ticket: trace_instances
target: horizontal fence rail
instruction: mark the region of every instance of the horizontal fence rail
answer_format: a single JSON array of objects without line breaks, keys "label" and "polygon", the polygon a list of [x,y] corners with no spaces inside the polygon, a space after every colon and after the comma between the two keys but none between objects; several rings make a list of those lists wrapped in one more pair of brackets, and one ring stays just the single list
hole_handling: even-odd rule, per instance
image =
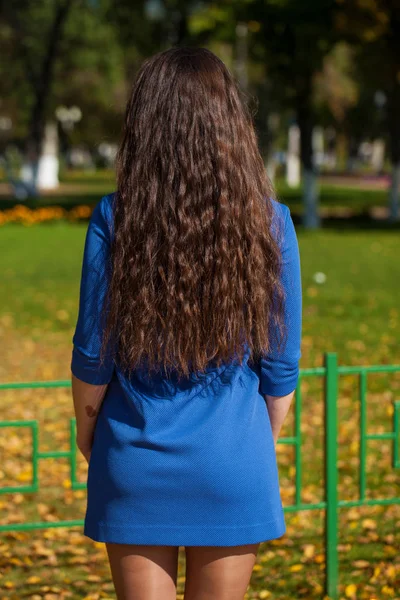
[{"label": "horizontal fence rail", "polygon": [[[374,499],[367,498],[366,471],[366,459],[369,441],[374,440],[392,441],[392,467],[396,469],[400,468],[400,400],[395,400],[392,421],[393,427],[392,431],[374,434],[368,433],[367,426],[367,391],[368,375],[374,373],[383,373],[387,374],[400,372],[400,365],[350,366],[338,366],[336,353],[324,353],[324,367],[300,369],[299,378],[295,396],[294,430],[292,436],[279,438],[278,443],[295,446],[295,500],[293,504],[284,507],[284,512],[294,512],[306,510],[325,510],[325,549],[326,555],[325,594],[333,600],[338,600],[339,561],[338,556],[338,513],[340,508],[381,505],[400,504],[400,496]],[[324,501],[305,504],[301,499],[302,485],[302,439],[301,432],[302,398],[301,384],[304,378],[315,377],[323,379],[325,408],[324,421]],[[358,377],[359,387],[360,418],[359,429],[359,480],[358,499],[349,501],[338,499],[338,387],[340,375],[354,375]],[[86,483],[77,480],[77,468],[76,419],[70,418],[70,449],[66,451],[52,451],[40,452],[38,443],[39,429],[38,420],[0,421],[0,428],[21,427],[30,429],[32,438],[32,479],[30,485],[0,487],[0,494],[19,492],[31,493],[39,491],[38,461],[47,458],[68,458],[70,469],[70,482],[72,490],[86,489]],[[37,522],[0,525],[0,532],[60,527],[84,526],[84,519],[52,522]],[[0,383],[0,390],[71,387],[70,380],[43,382]]]}]

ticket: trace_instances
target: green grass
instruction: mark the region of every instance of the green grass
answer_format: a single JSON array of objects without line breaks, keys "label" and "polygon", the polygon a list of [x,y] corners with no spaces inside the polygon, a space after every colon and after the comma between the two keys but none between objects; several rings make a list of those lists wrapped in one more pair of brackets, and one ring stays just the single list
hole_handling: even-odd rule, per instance
[{"label": "green grass", "polygon": [[[303,324],[302,367],[320,366],[325,351],[337,351],[340,364],[367,364],[400,363],[400,314],[398,304],[400,273],[398,231],[391,229],[328,228],[308,233],[298,226],[303,282]],[[0,268],[3,292],[0,296],[0,327],[3,340],[0,364],[3,381],[39,379],[68,379],[71,339],[76,321],[82,254],[87,224],[58,222],[27,227],[11,224],[0,227]],[[5,575],[0,581],[0,598],[17,598],[54,593],[59,598],[81,598],[90,592],[96,597],[114,598],[105,553],[75,531],[39,531],[0,536],[10,553],[3,562]],[[358,585],[356,598],[396,598],[384,586],[395,589],[399,563],[394,550],[398,543],[399,507],[340,510],[340,531],[341,589],[353,582]],[[248,597],[259,598],[259,591],[269,589],[272,599],[323,598],[321,589],[323,572],[322,512],[307,512],[297,515],[287,515],[288,535],[275,543],[262,545],[258,560],[261,570],[254,570]],[[41,430],[40,449],[68,449],[68,419],[73,415],[69,390],[2,392],[0,403],[3,419],[38,418]],[[58,518],[84,518],[84,500],[83,495],[62,487],[69,474],[66,461],[41,460],[40,471],[41,491],[35,495],[0,497],[9,515],[16,520],[40,519],[37,508]],[[322,500],[323,456],[323,419],[322,382],[304,381],[302,435],[304,502]],[[357,430],[359,413],[357,379],[349,376],[340,378],[339,440],[340,498],[357,498],[358,464]],[[368,430],[391,430],[391,404],[400,395],[400,377],[377,375],[368,380]],[[370,497],[395,496],[398,479],[390,464],[391,444],[370,442],[368,446],[368,486]],[[14,430],[0,444],[9,457],[3,468],[5,478],[18,482],[28,467],[30,450],[29,436]],[[284,505],[293,503],[293,448],[280,445],[277,450]],[[285,424],[283,435],[290,435],[293,422],[293,411]],[[58,558],[58,565],[49,566],[46,558],[53,551]],[[13,557],[23,561],[33,556],[34,566],[10,562]],[[326,283],[319,284],[313,279],[317,271],[326,274]],[[184,560],[181,554],[179,588],[182,592]],[[42,579],[35,584],[26,584],[27,577],[36,574]],[[81,481],[85,478],[85,465],[81,459],[79,473]],[[306,544],[313,547],[314,556],[305,556]],[[301,565],[299,570],[287,571],[291,565]],[[395,577],[389,567],[393,562],[397,569]],[[13,510],[8,509],[11,497],[16,504]],[[37,548],[41,545],[48,552],[40,554]],[[96,575],[101,577],[102,587],[95,580]],[[2,586],[7,580],[15,587]],[[364,561],[368,564],[360,567],[358,561]],[[378,525],[371,528],[371,520]]]},{"label": "green grass", "polygon": [[[303,334],[306,340],[302,366],[312,366],[320,361],[322,351],[337,350],[341,362],[356,362],[367,353],[362,346],[374,348],[373,355],[377,362],[392,362],[400,359],[397,341],[400,335],[400,317],[397,301],[400,277],[400,264],[398,254],[398,231],[373,230],[322,230],[308,233],[298,227],[302,272],[304,306],[303,319]],[[5,294],[0,297],[0,314],[11,313],[17,328],[23,328],[27,333],[38,327],[44,330],[68,330],[74,326],[77,312],[77,299],[86,223],[72,224],[57,222],[26,227],[14,224],[5,225],[0,230],[0,267]],[[323,272],[326,276],[325,284],[318,284],[313,279],[316,272]],[[349,343],[353,340],[361,341],[357,349]],[[308,343],[308,337],[312,337],[312,347]]]},{"label": "green grass", "polygon": [[72,327],[77,311],[77,299],[85,233],[88,224],[68,224],[61,221],[53,223],[46,223],[29,227],[13,224],[3,226],[0,230],[0,266],[4,287],[7,291],[0,301],[0,314],[11,314],[17,328],[23,328],[27,333],[39,327],[42,330],[64,330]]},{"label": "green grass", "polygon": [[[303,325],[306,342],[309,336],[313,341],[311,354],[303,358],[303,367],[315,364],[318,355],[324,351],[337,351],[342,363],[358,363],[360,358],[382,362],[400,361],[398,342],[400,331],[399,309],[396,300],[399,291],[400,265],[397,257],[398,247],[398,231],[344,231],[327,230],[314,232],[298,231],[301,258],[304,306]],[[317,271],[326,274],[326,282],[322,285],[315,282],[314,276]],[[349,343],[356,340],[361,342],[359,348]]]},{"label": "green grass", "polygon": [[[351,207],[354,211],[359,213],[371,206],[375,206],[386,205],[388,200],[388,194],[386,190],[367,189],[362,187],[358,188],[349,188],[321,183],[319,187],[320,189],[320,202],[322,206],[336,206]],[[298,210],[302,209],[302,193],[301,188],[290,188],[281,181],[276,185],[278,196],[283,202],[292,208]]]}]

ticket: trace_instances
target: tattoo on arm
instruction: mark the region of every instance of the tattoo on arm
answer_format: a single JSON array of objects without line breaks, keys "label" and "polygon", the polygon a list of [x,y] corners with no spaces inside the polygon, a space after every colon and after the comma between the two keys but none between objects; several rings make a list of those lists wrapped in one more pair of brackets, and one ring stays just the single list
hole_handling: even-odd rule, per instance
[{"label": "tattoo on arm", "polygon": [[96,416],[98,411],[92,406],[90,405],[86,405],[85,407],[86,413],[88,417],[94,417]]}]

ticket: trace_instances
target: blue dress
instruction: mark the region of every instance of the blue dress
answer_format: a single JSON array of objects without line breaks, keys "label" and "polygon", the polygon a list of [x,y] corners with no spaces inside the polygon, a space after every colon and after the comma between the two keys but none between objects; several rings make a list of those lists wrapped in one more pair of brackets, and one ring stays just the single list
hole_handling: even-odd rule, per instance
[{"label": "blue dress", "polygon": [[184,381],[149,376],[143,371],[133,371],[127,378],[111,360],[99,367],[99,350],[101,339],[99,311],[105,292],[105,266],[113,233],[112,206],[114,193],[102,198],[95,207],[86,234],[80,286],[79,312],[73,342],[71,370],[76,377],[90,384],[109,384],[97,418],[87,480],[87,505],[83,535],[100,542],[186,546],[230,546],[262,542],[282,536],[286,529],[279,487],[277,463],[269,416],[263,394],[281,396],[292,392],[297,386],[301,335],[301,282],[298,243],[288,207],[273,200],[275,231],[283,231],[280,241],[283,257],[282,279],[287,298],[285,313],[288,335],[284,352],[275,350],[255,367],[247,365],[248,353],[242,366],[234,360],[217,368],[212,363],[201,379],[192,376]]}]

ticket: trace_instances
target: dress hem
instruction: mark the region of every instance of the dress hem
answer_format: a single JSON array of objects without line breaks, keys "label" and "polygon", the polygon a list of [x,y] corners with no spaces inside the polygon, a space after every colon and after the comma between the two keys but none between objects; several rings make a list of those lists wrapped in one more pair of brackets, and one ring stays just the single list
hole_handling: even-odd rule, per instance
[{"label": "dress hem", "polygon": [[264,542],[282,537],[286,532],[286,527],[284,519],[250,525],[242,526],[226,526],[208,527],[188,525],[187,527],[170,525],[166,526],[160,525],[148,525],[129,527],[125,525],[108,525],[104,523],[85,521],[83,534],[96,542],[111,543],[153,545],[196,546],[233,546]]}]

